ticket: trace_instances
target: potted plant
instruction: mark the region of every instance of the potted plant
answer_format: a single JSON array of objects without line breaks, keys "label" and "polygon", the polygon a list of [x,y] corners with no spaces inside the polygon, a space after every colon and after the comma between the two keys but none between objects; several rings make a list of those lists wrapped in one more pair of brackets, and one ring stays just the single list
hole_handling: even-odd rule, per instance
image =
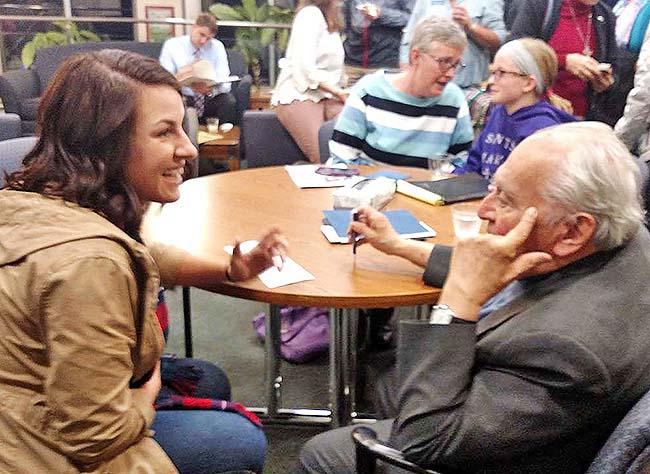
[{"label": "potted plant", "polygon": [[39,49],[60,45],[93,41],[101,41],[100,37],[91,31],[78,29],[75,23],[63,21],[52,21],[53,25],[60,31],[37,32],[32,39],[23,46],[21,53],[21,59],[24,66],[29,67],[34,62],[36,51]]},{"label": "potted plant", "polygon": [[[261,28],[243,27],[236,30],[235,35],[236,47],[241,51],[252,74],[254,86],[259,87],[261,78],[261,57],[262,49],[275,41],[282,53],[286,48],[290,31],[285,28]],[[258,6],[255,0],[242,0],[242,6],[231,6],[219,3],[212,5],[208,10],[219,20],[242,21],[265,23],[290,24],[293,19],[294,12],[292,10],[269,5],[265,2]]]}]

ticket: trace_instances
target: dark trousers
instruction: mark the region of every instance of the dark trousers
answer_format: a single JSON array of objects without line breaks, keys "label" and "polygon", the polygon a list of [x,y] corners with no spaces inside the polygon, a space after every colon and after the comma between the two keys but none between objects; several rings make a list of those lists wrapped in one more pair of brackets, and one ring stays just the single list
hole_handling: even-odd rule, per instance
[{"label": "dark trousers", "polygon": [[200,120],[201,123],[205,123],[205,119],[209,117],[215,117],[219,119],[220,123],[230,123],[237,125],[238,123],[236,99],[231,93],[222,93],[212,97],[206,98],[204,106],[204,112]]}]

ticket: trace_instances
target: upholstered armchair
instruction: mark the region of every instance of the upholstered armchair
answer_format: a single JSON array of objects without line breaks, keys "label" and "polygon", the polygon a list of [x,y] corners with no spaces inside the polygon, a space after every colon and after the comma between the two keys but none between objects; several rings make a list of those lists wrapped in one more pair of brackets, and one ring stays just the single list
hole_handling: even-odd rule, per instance
[{"label": "upholstered armchair", "polygon": [[[29,69],[11,70],[0,76],[0,95],[6,112],[18,115],[21,121],[21,135],[30,135],[35,133],[35,124],[40,98],[60,64],[71,55],[82,52],[103,49],[117,49],[130,51],[158,59],[162,45],[161,43],[141,43],[133,41],[128,42],[95,42],[60,46],[37,50],[34,63]],[[232,74],[240,76],[242,80],[233,84],[232,92],[237,101],[238,121],[239,123],[244,111],[248,107],[252,77],[248,75],[244,60],[241,52],[234,50],[227,50],[228,59]]]}]

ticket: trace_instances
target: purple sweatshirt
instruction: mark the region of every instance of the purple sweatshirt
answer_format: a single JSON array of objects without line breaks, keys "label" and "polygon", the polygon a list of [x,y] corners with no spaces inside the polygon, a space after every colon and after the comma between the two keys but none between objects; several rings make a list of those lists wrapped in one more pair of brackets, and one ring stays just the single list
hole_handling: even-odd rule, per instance
[{"label": "purple sweatshirt", "polygon": [[516,145],[536,131],[553,125],[575,121],[573,116],[556,108],[544,100],[541,100],[535,104],[519,109],[511,115],[507,114],[505,106],[499,104],[492,108],[486,126],[470,149],[466,164],[455,169],[454,174],[462,174],[468,172],[475,172],[490,180],[500,165],[505,161]]}]

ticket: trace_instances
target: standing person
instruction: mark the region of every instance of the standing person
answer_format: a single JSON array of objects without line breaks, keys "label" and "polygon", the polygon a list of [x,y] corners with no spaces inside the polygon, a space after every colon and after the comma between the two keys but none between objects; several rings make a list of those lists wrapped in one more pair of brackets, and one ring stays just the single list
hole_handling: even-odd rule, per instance
[{"label": "standing person", "polygon": [[615,129],[617,135],[630,150],[638,155],[643,161],[650,162],[650,28],[646,32],[637,63],[634,79],[634,87],[628,96],[623,115],[616,124]]},{"label": "standing person", "polygon": [[409,63],[403,71],[391,73],[382,70],[365,77],[355,85],[336,124],[330,143],[330,153],[334,159],[348,162],[366,158],[395,165],[406,166],[427,167],[428,159],[439,154],[460,152],[469,149],[473,136],[469,113],[463,93],[456,84],[451,83],[457,69],[462,68],[461,57],[467,44],[466,36],[459,26],[450,19],[432,16],[421,21],[415,29],[410,48]]},{"label": "standing person", "polygon": [[342,26],[337,0],[302,0],[294,20],[285,57],[279,61],[280,73],[271,100],[279,120],[291,135],[307,159],[313,163],[320,163],[318,131],[322,124],[338,115],[348,95],[342,88],[344,81],[344,50],[339,32]]},{"label": "standing person", "polygon": [[171,450],[168,456],[153,438],[154,401],[161,387],[160,358],[165,341],[155,311],[159,284],[204,287],[223,280],[244,280],[271,266],[274,254],[283,254],[287,242],[275,229],[265,235],[256,249],[244,255],[237,248],[230,259],[197,257],[172,247],[145,246],[140,234],[141,221],[149,202],[167,203],[177,200],[186,164],[196,158],[196,151],[182,128],[184,109],[178,81],[155,60],[125,51],[105,50],[70,57],[60,68],[42,97],[37,121],[38,139],[23,168],[10,176],[0,199],[0,330],[6,337],[0,338],[0,446],[0,472],[64,473],[99,472],[164,474],[178,472],[197,474],[238,470],[262,471],[266,442],[263,432],[241,415],[223,411],[169,411],[156,426],[156,439],[166,442],[175,437],[193,441],[180,460]]},{"label": "standing person", "polygon": [[503,42],[507,33],[504,22],[504,15],[503,0],[415,0],[411,16],[403,34],[400,52],[400,64],[406,64],[414,30],[419,21],[428,16],[434,15],[452,18],[465,32],[469,41],[462,59],[466,67],[456,73],[453,81],[462,88],[478,87],[488,76],[488,67],[491,56],[500,46]]},{"label": "standing person", "polygon": [[615,18],[609,8],[597,0],[540,0],[534,1],[522,2],[511,32],[512,38],[531,37],[540,38],[548,43],[555,51],[558,59],[559,72],[552,91],[571,102],[576,116],[590,120],[598,120],[613,125],[623,112],[620,104],[611,103],[606,93],[614,83],[613,69],[615,65],[617,51],[615,29]]},{"label": "standing person", "polygon": [[491,111],[486,126],[470,149],[467,161],[464,166],[457,168],[454,173],[476,172],[489,180],[508,157],[517,144],[538,130],[561,123],[571,122],[575,120],[573,116],[552,106],[547,100],[547,94],[557,75],[557,61],[554,51],[544,42],[538,39],[524,38],[507,43],[499,49],[490,68],[489,87],[492,104],[496,104]]},{"label": "standing person", "polygon": [[413,0],[353,0],[346,3],[345,7],[348,11],[349,23],[346,30],[346,39],[344,43],[346,71],[350,87],[360,78],[381,68],[399,68],[399,50],[403,29],[406,25],[410,17]]},{"label": "standing person", "polygon": [[[230,71],[226,51],[223,43],[215,38],[217,31],[216,19],[209,13],[204,13],[200,13],[191,29],[190,35],[172,38],[165,41],[161,50],[160,61],[162,66],[177,77],[185,73],[187,66],[199,60],[207,60],[215,70],[217,78],[224,78],[230,76]],[[205,119],[209,117],[217,117],[223,123],[237,123],[236,98],[230,92],[232,86],[228,83],[224,83],[211,88],[204,82],[195,82],[191,88],[187,87],[183,88],[183,93],[187,100],[189,105],[196,107],[201,123],[205,123]]]},{"label": "standing person", "polygon": [[[452,255],[448,247],[399,238],[382,213],[364,207],[350,229],[381,251],[407,259],[426,268],[424,278],[429,283],[435,274],[446,273],[440,296],[428,321],[406,321],[400,325],[393,418],[371,424],[379,439],[404,452],[406,459],[435,470],[471,473],[584,473],[608,436],[637,400],[650,389],[648,338],[650,334],[650,294],[642,284],[650,278],[650,236],[643,225],[644,215],[639,198],[639,169],[627,150],[604,123],[577,122],[544,129],[521,142],[496,174],[494,182],[478,211],[489,233],[458,241]],[[320,434],[307,443],[300,454],[300,473],[355,473],[354,446],[350,434],[352,426]]]}]

